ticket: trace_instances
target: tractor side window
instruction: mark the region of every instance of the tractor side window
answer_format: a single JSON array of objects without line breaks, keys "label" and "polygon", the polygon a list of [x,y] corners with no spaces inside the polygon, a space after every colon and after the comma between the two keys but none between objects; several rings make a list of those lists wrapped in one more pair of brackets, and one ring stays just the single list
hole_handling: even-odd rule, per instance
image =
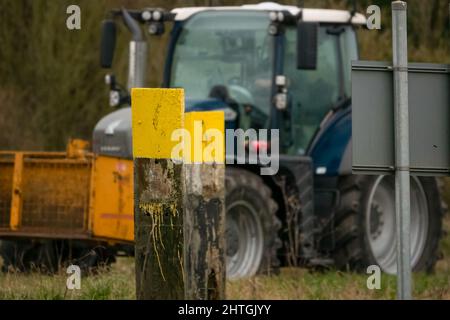
[{"label": "tractor side window", "polygon": [[332,105],[336,103],[339,97],[339,90],[338,43],[339,37],[326,33],[326,27],[321,26],[319,29],[318,40],[318,57],[316,70],[298,70],[296,67],[296,28],[291,28],[287,29],[285,35],[285,48],[284,73],[289,80],[288,87],[292,104],[292,122],[293,144],[288,152],[290,154],[304,154],[310,141],[319,127],[322,120]]}]

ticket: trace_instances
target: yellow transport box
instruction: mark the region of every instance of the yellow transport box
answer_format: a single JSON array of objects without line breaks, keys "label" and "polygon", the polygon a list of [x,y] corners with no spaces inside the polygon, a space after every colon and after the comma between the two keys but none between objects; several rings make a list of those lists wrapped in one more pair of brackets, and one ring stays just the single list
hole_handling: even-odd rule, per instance
[{"label": "yellow transport box", "polygon": [[0,237],[23,237],[77,239],[86,239],[115,242],[132,242],[134,235],[133,202],[133,161],[94,155],[84,151],[85,145],[80,141],[73,141],[66,152],[55,153],[51,152],[0,152]]}]

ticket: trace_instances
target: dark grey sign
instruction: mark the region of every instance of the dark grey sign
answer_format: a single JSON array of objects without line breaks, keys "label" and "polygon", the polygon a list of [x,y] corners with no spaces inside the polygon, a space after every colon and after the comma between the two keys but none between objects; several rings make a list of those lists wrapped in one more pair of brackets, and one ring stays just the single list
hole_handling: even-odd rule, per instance
[{"label": "dark grey sign", "polygon": [[[393,70],[391,64],[382,62],[356,61],[352,63],[352,134],[353,172],[363,174],[394,174],[395,157],[393,86]],[[438,64],[416,64],[408,65],[409,97],[409,118],[410,166],[411,174],[418,175],[450,175],[450,66]]]}]

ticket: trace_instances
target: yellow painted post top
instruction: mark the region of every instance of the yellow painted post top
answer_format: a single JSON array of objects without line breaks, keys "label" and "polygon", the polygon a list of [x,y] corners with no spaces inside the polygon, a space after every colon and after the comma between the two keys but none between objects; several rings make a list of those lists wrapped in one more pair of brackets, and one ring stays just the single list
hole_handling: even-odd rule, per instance
[{"label": "yellow painted post top", "polygon": [[202,112],[194,112],[186,113],[184,127],[189,134],[190,140],[190,146],[186,146],[185,151],[188,147],[191,152],[184,152],[184,163],[225,163],[225,128],[224,111],[204,111]]},{"label": "yellow painted post top", "polygon": [[191,163],[225,163],[225,123],[223,111],[212,111],[184,113],[184,89],[132,89],[132,122],[133,154],[134,158],[170,159]]},{"label": "yellow painted post top", "polygon": [[184,89],[161,89],[139,88],[132,88],[132,129],[133,151],[133,158],[171,159],[172,148],[178,143],[171,140],[172,131],[183,128],[184,106]]}]

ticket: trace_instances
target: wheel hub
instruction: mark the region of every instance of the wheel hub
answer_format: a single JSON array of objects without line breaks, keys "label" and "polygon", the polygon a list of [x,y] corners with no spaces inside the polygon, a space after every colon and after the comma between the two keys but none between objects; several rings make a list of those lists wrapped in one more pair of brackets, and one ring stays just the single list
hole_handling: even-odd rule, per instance
[{"label": "wheel hub", "polygon": [[375,200],[371,207],[370,226],[370,232],[372,239],[376,239],[381,235],[384,223],[383,213],[382,208]]},{"label": "wheel hub", "polygon": [[[374,184],[369,194],[369,200],[367,204],[366,215],[366,232],[371,251],[376,262],[385,273],[395,274],[397,269],[396,248],[396,222],[395,199],[395,185],[393,176],[380,176]],[[422,255],[427,238],[428,230],[428,222],[429,214],[426,196],[420,181],[417,177],[411,177],[411,256],[412,268],[416,265]]]},{"label": "wheel hub", "polygon": [[227,209],[226,220],[227,229],[226,229],[227,251],[226,249],[227,257],[226,266],[228,279],[234,279],[248,277],[254,275],[258,270],[263,254],[264,242],[261,221],[253,206],[244,200],[240,200],[231,204]]}]

